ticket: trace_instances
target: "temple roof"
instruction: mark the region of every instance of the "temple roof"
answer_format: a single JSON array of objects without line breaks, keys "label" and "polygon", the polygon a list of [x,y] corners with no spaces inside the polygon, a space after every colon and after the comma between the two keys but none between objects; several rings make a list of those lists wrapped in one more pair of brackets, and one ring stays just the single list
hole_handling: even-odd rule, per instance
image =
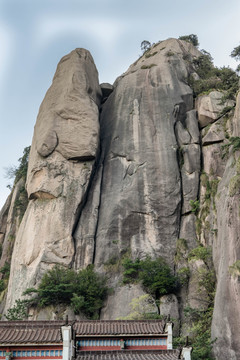
[{"label": "temple roof", "polygon": [[160,335],[164,334],[165,322],[164,320],[110,320],[98,320],[94,321],[81,321],[75,322],[74,327],[77,336],[118,336],[123,335],[127,336],[132,335]]},{"label": "temple roof", "polygon": [[51,344],[62,343],[61,327],[66,323],[63,321],[0,321],[0,345],[9,344]]},{"label": "temple roof", "polygon": [[[0,344],[45,344],[62,343],[61,326],[65,325],[65,321],[0,321]],[[81,337],[112,336],[145,336],[164,335],[165,321],[159,320],[142,321],[120,320],[110,321],[106,320],[88,320],[86,321],[73,321],[69,324],[73,325],[73,329],[75,330],[76,336]]]},{"label": "temple roof", "polygon": [[136,350],[122,350],[120,351],[82,351],[78,356],[77,354],[76,360],[178,360],[180,357],[180,350],[140,350],[142,351]]}]

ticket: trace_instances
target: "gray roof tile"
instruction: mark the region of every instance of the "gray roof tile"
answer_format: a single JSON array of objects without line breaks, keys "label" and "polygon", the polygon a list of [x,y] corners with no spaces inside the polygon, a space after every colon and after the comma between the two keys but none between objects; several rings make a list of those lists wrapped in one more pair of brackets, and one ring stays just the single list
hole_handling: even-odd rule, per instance
[{"label": "gray roof tile", "polygon": [[180,350],[124,350],[119,351],[96,351],[98,352],[90,351],[82,351],[77,355],[76,360],[178,360],[180,357]]},{"label": "gray roof tile", "polygon": [[90,335],[88,336],[109,335],[155,335],[164,334],[165,322],[164,320],[150,320],[146,321],[142,320],[137,321],[133,320],[95,320],[90,321],[79,321],[74,324],[74,328],[77,336],[83,336]]},{"label": "gray roof tile", "polygon": [[22,344],[33,343],[37,344],[50,343],[62,343],[61,327],[65,323],[62,321],[0,321],[0,344]]}]

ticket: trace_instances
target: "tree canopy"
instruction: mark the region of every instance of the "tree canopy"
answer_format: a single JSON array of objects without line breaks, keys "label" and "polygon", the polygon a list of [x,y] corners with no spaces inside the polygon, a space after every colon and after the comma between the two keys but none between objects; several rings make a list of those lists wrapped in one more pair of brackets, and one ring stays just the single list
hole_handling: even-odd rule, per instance
[{"label": "tree canopy", "polygon": [[172,272],[170,268],[164,259],[160,257],[154,260],[152,260],[148,255],[144,260],[137,259],[134,261],[128,258],[123,261],[123,266],[124,270],[123,275],[123,283],[131,283],[136,281],[140,281],[143,287],[150,294],[156,299],[163,295],[170,293],[175,292],[178,286],[178,278],[172,274]]},{"label": "tree canopy", "polygon": [[102,306],[107,293],[106,279],[98,274],[94,270],[93,265],[89,265],[86,269],[76,272],[74,270],[65,268],[59,265],[55,265],[52,269],[45,273],[39,285],[38,289],[30,288],[25,291],[24,295],[30,295],[36,293],[35,297],[30,300],[28,300],[41,307],[52,305],[63,304],[71,306],[76,314],[83,313],[89,318],[95,319],[99,317],[99,312]]},{"label": "tree canopy", "polygon": [[183,40],[191,43],[196,47],[200,46],[199,45],[199,43],[197,35],[193,34],[189,34],[191,35],[187,35],[181,36],[180,35],[179,40]]}]

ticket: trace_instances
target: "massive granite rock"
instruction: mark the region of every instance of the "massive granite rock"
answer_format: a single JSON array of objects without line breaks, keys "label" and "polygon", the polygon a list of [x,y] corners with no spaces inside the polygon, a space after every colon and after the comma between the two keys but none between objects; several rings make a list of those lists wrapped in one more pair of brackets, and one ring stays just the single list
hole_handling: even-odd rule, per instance
[{"label": "massive granite rock", "polygon": [[[130,67],[115,83],[113,92],[103,106],[101,117],[101,158],[86,206],[83,210],[74,236],[76,240],[76,254],[75,259],[76,267],[84,266],[89,262],[94,262],[97,268],[102,269],[104,264],[112,257],[120,258],[125,251],[130,250],[133,257],[142,257],[147,254],[154,256],[164,256],[172,266],[176,241],[179,235],[181,224],[181,212],[188,208],[187,204],[183,206],[182,187],[188,195],[187,202],[196,198],[198,190],[198,180],[200,162],[199,137],[196,115],[193,109],[192,91],[186,82],[189,72],[188,63],[183,59],[186,52],[193,57],[200,55],[192,45],[174,39],[170,39],[160,43]],[[179,150],[185,133],[187,138],[183,146],[184,165],[181,170],[179,158]],[[85,221],[93,214],[90,223]],[[176,126],[182,129],[177,131]]]},{"label": "massive granite rock", "polygon": [[[212,326],[212,338],[217,340],[214,346],[214,351],[217,359],[223,360],[229,358],[236,360],[240,358],[239,321],[240,321],[239,300],[240,293],[239,270],[231,273],[231,269],[240,258],[240,218],[239,214],[240,192],[240,150],[235,149],[230,144],[224,154],[227,159],[224,171],[218,185],[216,200],[216,207],[217,211],[216,218],[216,223],[218,235],[212,239],[213,253],[213,257],[217,278],[217,283]],[[240,103],[238,98],[235,113],[233,119],[228,120],[228,127],[231,143],[231,136],[240,138]]]},{"label": "massive granite rock", "polygon": [[[233,146],[231,146],[231,138],[240,136],[239,128],[240,120],[239,112],[240,104],[238,99],[234,116],[222,116],[202,131],[202,142],[203,146],[202,151],[203,171],[201,179],[200,196],[200,205],[199,220],[201,224],[201,231],[198,237],[202,243],[212,248],[214,265],[217,281],[212,326],[212,339],[215,340],[214,345],[214,352],[216,359],[221,360],[229,358],[236,360],[240,357],[240,346],[238,325],[240,320],[239,301],[240,290],[238,278],[238,273],[231,274],[230,269],[240,257],[239,238],[240,223],[239,208],[240,194],[239,190],[240,186],[240,152],[233,150]],[[213,120],[215,111],[209,115]]]},{"label": "massive granite rock", "polygon": [[41,105],[35,128],[30,155],[26,187],[30,201],[19,230],[17,236],[12,257],[11,272],[8,289],[7,305],[11,307],[16,299],[20,298],[25,289],[36,285],[45,271],[57,263],[69,266],[72,262],[75,249],[72,235],[79,212],[85,201],[85,197],[98,149],[99,139],[99,114],[98,109],[101,97],[101,89],[98,82],[98,74],[90,53],[84,49],[77,49],[61,59],[57,69],[52,84]]},{"label": "massive granite rock", "polygon": [[[193,100],[192,91],[186,80],[193,70],[185,59],[187,54],[193,59],[201,54],[190,44],[172,38],[158,44],[131,66],[114,84],[114,90],[103,105],[100,121],[101,129],[101,155],[93,182],[74,234],[76,242],[75,267],[80,268],[90,263],[94,263],[99,272],[105,272],[109,260],[118,262],[127,252],[133,258],[149,255],[154,258],[160,256],[164,257],[173,268],[176,243],[180,233],[183,231],[190,243],[189,248],[193,248],[195,239],[190,238],[196,228],[190,212],[189,201],[197,198],[198,194],[200,163],[199,131],[196,113],[193,109]],[[134,288],[128,288],[128,297],[121,297],[121,307],[104,307],[104,318],[115,318],[122,315],[123,309],[129,308],[129,299],[137,296]],[[118,303],[121,274],[118,270],[118,274],[109,274],[109,283],[116,291],[111,297],[111,304]],[[182,222],[181,214],[185,215]]]},{"label": "massive granite rock", "polygon": [[[12,259],[6,307],[11,307],[26,288],[37,285],[45,271],[57,263],[78,269],[94,264],[98,272],[107,274],[109,286],[113,289],[101,312],[101,319],[113,319],[127,315],[131,310],[129,305],[132,299],[143,295],[144,291],[139,284],[121,286],[121,261],[124,257],[143,258],[148,254],[153,258],[162,256],[175,271],[187,269],[189,279],[178,295],[169,294],[161,299],[160,311],[165,314],[169,313],[182,324],[182,334],[188,335],[183,309],[187,305],[199,310],[204,310],[209,306],[205,286],[199,287],[199,273],[211,271],[211,267],[201,259],[189,259],[189,252],[198,245],[197,240],[213,249],[213,259],[217,282],[212,328],[212,337],[218,339],[214,344],[214,352],[219,360],[240,358],[240,346],[238,337],[239,311],[239,290],[238,273],[229,272],[239,259],[239,222],[240,172],[239,153],[229,142],[232,136],[240,137],[240,99],[239,94],[234,117],[222,117],[223,106],[232,104],[219,104],[223,94],[215,91],[198,99],[195,107],[191,89],[188,84],[188,78],[199,78],[194,69],[194,60],[201,53],[189,43],[179,40],[169,39],[155,45],[139,58],[114,84],[98,84],[98,75],[90,53],[83,49],[76,49],[60,61],[53,82],[40,108],[32,143],[26,187],[30,201],[20,226],[14,215],[14,202],[18,193],[18,185],[0,215],[0,241],[3,245],[3,254],[0,265],[6,261],[9,238],[8,234],[17,233]],[[52,308],[40,313],[35,310],[31,313],[36,318],[55,318]],[[192,210],[193,203],[197,204],[200,199],[199,212]]]}]

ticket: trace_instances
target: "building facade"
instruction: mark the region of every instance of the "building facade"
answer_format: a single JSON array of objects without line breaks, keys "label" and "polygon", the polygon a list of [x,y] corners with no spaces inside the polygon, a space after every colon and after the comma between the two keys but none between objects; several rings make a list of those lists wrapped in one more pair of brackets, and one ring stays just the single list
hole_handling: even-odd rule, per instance
[{"label": "building facade", "polygon": [[67,360],[116,360],[120,359],[124,360],[133,359],[139,360],[143,359],[156,360],[191,360],[191,348],[177,349],[173,350],[172,345],[172,323],[163,320],[135,321],[123,320],[115,321],[87,320],[85,321],[74,321],[70,322],[58,321],[4,321],[0,322],[0,360],[52,360],[56,359]]}]

